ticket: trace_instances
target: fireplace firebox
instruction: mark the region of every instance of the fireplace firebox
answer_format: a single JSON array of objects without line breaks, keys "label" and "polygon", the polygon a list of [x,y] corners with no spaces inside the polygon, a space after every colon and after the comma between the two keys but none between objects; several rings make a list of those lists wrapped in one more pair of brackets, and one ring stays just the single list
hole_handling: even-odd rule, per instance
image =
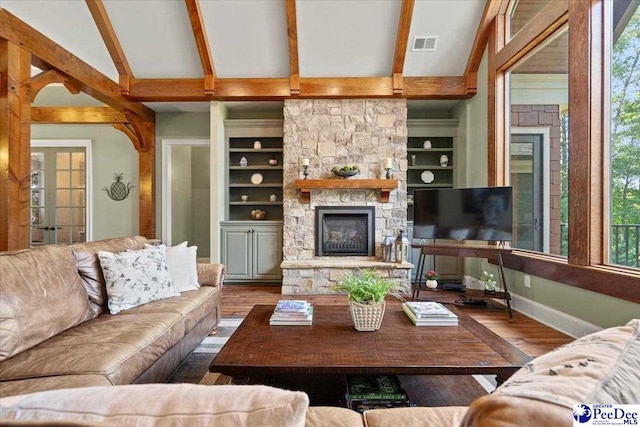
[{"label": "fireplace firebox", "polygon": [[319,206],[315,208],[316,216],[316,256],[375,256],[375,206]]}]

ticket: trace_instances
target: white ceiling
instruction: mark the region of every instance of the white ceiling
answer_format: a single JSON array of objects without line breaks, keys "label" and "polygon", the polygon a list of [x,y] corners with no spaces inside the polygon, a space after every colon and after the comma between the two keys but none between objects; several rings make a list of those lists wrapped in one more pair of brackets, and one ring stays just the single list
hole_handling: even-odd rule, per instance
[{"label": "white ceiling", "polygon": [[[374,77],[391,76],[401,0],[296,0],[300,77]],[[289,64],[285,0],[199,0],[217,76],[223,78],[251,78],[288,77]],[[135,78],[201,78],[203,73],[185,5],[183,0],[102,0]],[[463,76],[465,68],[486,0],[416,0],[414,9],[403,75],[410,76]],[[0,5],[116,82],[118,74],[84,0],[0,0]],[[438,36],[436,51],[431,52],[411,52],[411,46],[414,36]],[[176,103],[147,103],[157,111],[181,110]]]}]

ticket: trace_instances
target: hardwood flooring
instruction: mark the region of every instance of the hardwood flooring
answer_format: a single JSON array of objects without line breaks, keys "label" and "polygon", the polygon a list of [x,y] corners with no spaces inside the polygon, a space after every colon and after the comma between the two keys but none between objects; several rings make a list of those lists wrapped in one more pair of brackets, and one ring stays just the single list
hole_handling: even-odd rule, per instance
[{"label": "hardwood flooring", "polygon": [[[509,318],[508,314],[499,303],[494,308],[464,306],[460,308],[477,321],[533,358],[573,340],[574,339],[554,329],[515,311],[513,313],[513,319]],[[289,295],[283,296],[280,292],[280,286],[274,285],[246,284],[225,284],[222,291],[222,316],[227,317],[245,317],[255,304],[274,304],[280,299],[305,299],[315,304],[332,305],[347,305],[346,295],[341,294],[305,295]],[[400,304],[400,300],[389,298],[386,304]],[[429,299],[431,295],[427,292],[421,292],[420,299]],[[447,294],[438,294],[439,299],[446,298]],[[455,294],[451,294],[451,302],[455,298]]]}]

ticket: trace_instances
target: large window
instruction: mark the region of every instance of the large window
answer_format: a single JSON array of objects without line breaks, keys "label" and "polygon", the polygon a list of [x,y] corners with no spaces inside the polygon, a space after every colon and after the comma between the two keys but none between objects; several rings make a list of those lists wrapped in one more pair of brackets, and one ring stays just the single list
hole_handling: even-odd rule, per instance
[{"label": "large window", "polygon": [[637,2],[632,2],[616,0],[610,10],[612,40],[610,72],[611,91],[610,132],[611,165],[610,176],[610,206],[609,263],[640,269],[640,87],[640,10]]},{"label": "large window", "polygon": [[509,178],[514,190],[514,247],[557,255],[567,255],[568,173],[568,126],[566,126],[568,113],[568,32],[565,27],[533,53],[516,64],[509,72],[510,91],[508,111],[510,120],[509,167]]},{"label": "large window", "polygon": [[[507,267],[574,286],[635,302],[640,302],[640,232],[640,28],[637,0],[555,0],[548,2],[504,0],[489,38],[489,151],[489,184],[495,185],[513,184],[515,191],[514,207],[517,239],[514,245],[527,251],[516,250],[503,258]],[[517,18],[532,3],[543,8],[524,19]]]}]

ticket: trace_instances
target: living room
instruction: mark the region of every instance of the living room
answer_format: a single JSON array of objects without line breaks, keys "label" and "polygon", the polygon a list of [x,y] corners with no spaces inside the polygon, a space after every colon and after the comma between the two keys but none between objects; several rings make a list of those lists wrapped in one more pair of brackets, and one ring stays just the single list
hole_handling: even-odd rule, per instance
[{"label": "living room", "polygon": [[[2,99],[3,167],[10,173],[1,185],[2,251],[29,247],[31,235],[23,215],[31,210],[23,201],[33,199],[28,188],[18,187],[10,176],[31,176],[30,166],[19,160],[25,152],[24,141],[79,140],[90,141],[91,177],[86,195],[87,220],[84,240],[140,235],[174,245],[186,239],[199,247],[198,260],[225,264],[228,287],[267,282],[281,287],[283,295],[328,293],[332,267],[307,266],[313,256],[313,233],[288,217],[307,218],[318,202],[373,205],[382,212],[375,233],[378,257],[383,236],[410,230],[412,206],[408,197],[422,182],[411,174],[425,171],[412,163],[406,143],[442,137],[453,138],[449,169],[432,169],[447,186],[461,188],[512,185],[534,167],[527,155],[540,145],[543,161],[540,183],[545,193],[538,208],[542,215],[517,218],[522,228],[542,229],[538,243],[523,238],[504,259],[513,309],[576,338],[602,329],[623,325],[639,315],[640,283],[635,222],[637,175],[625,175],[630,196],[622,199],[610,179],[620,170],[609,164],[610,136],[602,130],[616,127],[605,122],[611,102],[596,89],[604,84],[609,63],[592,54],[587,35],[599,30],[580,26],[585,15],[609,13],[606,6],[589,11],[578,2],[551,1],[538,15],[522,22],[513,19],[512,37],[506,39],[496,17],[509,17],[507,2],[479,2],[468,9],[465,50],[460,52],[456,71],[415,72],[418,53],[411,51],[414,36],[430,33],[420,23],[429,12],[429,2],[382,2],[378,15],[393,11],[385,48],[389,78],[363,72],[347,78],[351,71],[308,71],[308,27],[313,10],[303,1],[277,18],[283,26],[285,17],[298,17],[299,47],[285,37],[284,58],[287,77],[269,79],[264,75],[224,74],[225,55],[211,39],[218,74],[204,66],[204,78],[184,77],[175,70],[146,74],[134,55],[125,55],[136,74],[119,67],[110,79],[86,63],[76,64],[76,56],[90,64],[90,58],[72,49],[74,33],[40,21],[46,13],[82,17],[82,24],[105,44],[96,23],[84,3],[65,11],[52,2],[37,13],[28,3],[2,1],[2,58],[15,58],[10,43],[30,54],[29,79],[34,65],[44,74],[31,100],[17,103],[32,108],[30,118],[11,113],[11,89]],[[361,167],[360,175],[351,179],[382,179],[385,159],[390,158],[398,189],[391,192],[389,203],[380,203],[375,189],[337,197],[328,190],[313,191],[307,204],[293,181],[303,178],[302,159],[309,159],[309,179],[330,179],[333,165],[353,162]],[[266,154],[271,139],[281,141],[275,168],[246,169],[270,182],[275,170],[282,171],[281,187],[233,187],[233,173],[244,174],[232,153],[233,143],[251,142],[249,163],[254,141],[260,141]],[[431,260],[446,280],[459,280],[471,287],[485,269],[498,275],[498,266],[486,259]],[[234,256],[246,241],[238,240],[238,226],[266,230],[265,271],[242,270],[254,260]],[[105,2],[116,30],[104,40],[120,40],[126,53],[129,38],[122,29],[135,11],[121,11]],[[167,165],[182,155],[189,157],[189,199],[175,167],[174,176]],[[633,23],[632,3],[612,9],[613,25]],[[90,108],[104,108],[106,103],[126,113],[98,119],[85,116]],[[20,66],[3,59],[3,86],[21,75]],[[551,72],[535,65],[558,66],[547,62],[546,52],[564,57],[565,65]],[[70,50],[70,54],[50,55],[39,36]],[[196,38],[188,40],[198,68],[204,57]],[[246,213],[259,208],[268,212],[265,221],[252,220]],[[64,118],[54,107],[76,108],[76,118]],[[111,195],[121,182],[128,192],[120,201]],[[30,26],[39,31],[33,45],[24,37]],[[103,78],[118,87],[118,95],[108,94]],[[540,142],[520,139],[531,134],[541,137]],[[346,138],[348,150],[341,152],[340,138]],[[588,105],[604,106],[594,115]],[[192,206],[205,206],[185,211],[185,199]],[[265,29],[254,16],[253,26]],[[258,202],[272,195],[276,201]],[[451,178],[437,174],[450,170]],[[105,58],[114,61],[103,47]]]}]

